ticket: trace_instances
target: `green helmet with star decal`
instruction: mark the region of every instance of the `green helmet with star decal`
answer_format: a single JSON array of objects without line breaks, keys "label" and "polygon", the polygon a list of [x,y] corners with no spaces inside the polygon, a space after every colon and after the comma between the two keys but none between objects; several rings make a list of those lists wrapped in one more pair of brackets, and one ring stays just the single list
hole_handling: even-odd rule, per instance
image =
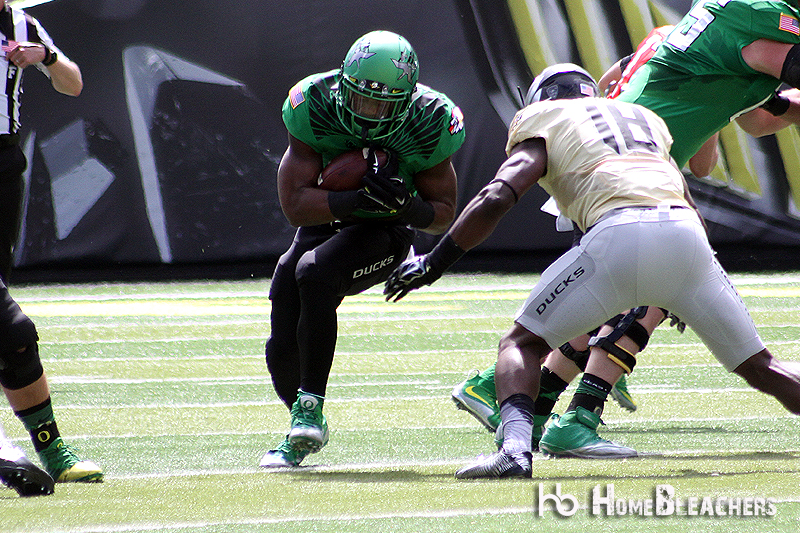
[{"label": "green helmet with star decal", "polygon": [[353,44],[342,63],[338,91],[336,98],[338,115],[344,126],[355,135],[366,141],[372,141],[386,137],[398,129],[407,113],[418,78],[418,63],[416,53],[404,37],[388,31],[374,31],[364,35]]}]

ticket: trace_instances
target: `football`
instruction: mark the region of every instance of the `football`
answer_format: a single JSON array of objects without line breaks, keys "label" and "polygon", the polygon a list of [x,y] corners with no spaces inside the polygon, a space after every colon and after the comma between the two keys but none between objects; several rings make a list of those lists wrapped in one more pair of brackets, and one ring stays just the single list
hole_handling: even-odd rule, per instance
[{"label": "football", "polygon": [[[361,188],[361,179],[367,172],[369,168],[369,163],[366,158],[369,149],[365,148],[361,150],[354,150],[342,153],[332,159],[319,175],[317,182],[319,188],[331,191],[349,191]],[[378,161],[381,166],[387,162],[387,154],[381,150],[377,150]]]}]

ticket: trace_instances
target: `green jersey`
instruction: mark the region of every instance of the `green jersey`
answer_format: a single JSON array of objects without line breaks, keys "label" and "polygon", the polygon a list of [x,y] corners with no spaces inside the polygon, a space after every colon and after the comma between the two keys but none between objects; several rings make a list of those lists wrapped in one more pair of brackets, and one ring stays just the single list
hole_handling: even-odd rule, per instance
[{"label": "green jersey", "polygon": [[[412,194],[416,193],[413,182],[414,176],[419,172],[435,166],[457,151],[464,142],[463,116],[459,108],[445,95],[418,83],[409,110],[400,127],[380,142],[380,148],[391,150],[398,155],[399,167],[398,175],[404,179],[406,186]],[[291,89],[283,107],[283,120],[289,133],[322,155],[324,166],[342,152],[363,148],[368,145],[359,137],[350,132],[342,123],[337,113],[338,69],[310,76],[300,81]],[[365,218],[370,218],[393,215],[355,213]]]},{"label": "green jersey", "polygon": [[755,71],[742,58],[741,49],[760,38],[793,44],[800,43],[800,15],[797,10],[781,0],[696,0],[691,10],[676,26],[651,59],[634,74],[627,88],[617,99],[639,104],[657,113],[667,124],[674,139],[671,155],[682,168],[706,140],[736,117],[764,103],[782,83],[777,78]]}]

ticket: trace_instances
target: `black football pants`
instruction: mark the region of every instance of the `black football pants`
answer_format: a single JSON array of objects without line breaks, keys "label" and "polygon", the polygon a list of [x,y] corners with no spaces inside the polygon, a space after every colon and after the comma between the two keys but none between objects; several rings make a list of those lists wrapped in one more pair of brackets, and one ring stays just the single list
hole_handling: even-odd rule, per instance
[{"label": "black football pants", "polygon": [[13,263],[13,250],[19,235],[22,209],[22,199],[24,187],[22,176],[27,164],[25,157],[21,149],[16,145],[0,147],[0,277],[7,283]]},{"label": "black football pants", "polygon": [[350,225],[332,224],[299,228],[290,249],[280,258],[272,279],[269,297],[272,303],[270,336],[266,343],[266,361],[277,394],[289,408],[296,399],[298,389],[324,397],[333,360],[337,336],[337,309],[345,296],[357,294],[387,279],[390,273],[407,257],[413,238],[413,231],[405,226],[363,223]]}]

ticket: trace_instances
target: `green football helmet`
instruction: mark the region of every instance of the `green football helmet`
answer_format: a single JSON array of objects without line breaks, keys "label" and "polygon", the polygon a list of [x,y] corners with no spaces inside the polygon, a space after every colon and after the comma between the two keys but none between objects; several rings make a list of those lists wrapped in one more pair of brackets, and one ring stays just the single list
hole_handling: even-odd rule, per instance
[{"label": "green football helmet", "polygon": [[398,129],[409,109],[418,78],[418,63],[416,54],[407,40],[400,35],[387,31],[374,31],[364,35],[353,44],[342,63],[338,90],[336,95],[338,117],[348,130],[365,141],[372,141],[386,137]]}]

